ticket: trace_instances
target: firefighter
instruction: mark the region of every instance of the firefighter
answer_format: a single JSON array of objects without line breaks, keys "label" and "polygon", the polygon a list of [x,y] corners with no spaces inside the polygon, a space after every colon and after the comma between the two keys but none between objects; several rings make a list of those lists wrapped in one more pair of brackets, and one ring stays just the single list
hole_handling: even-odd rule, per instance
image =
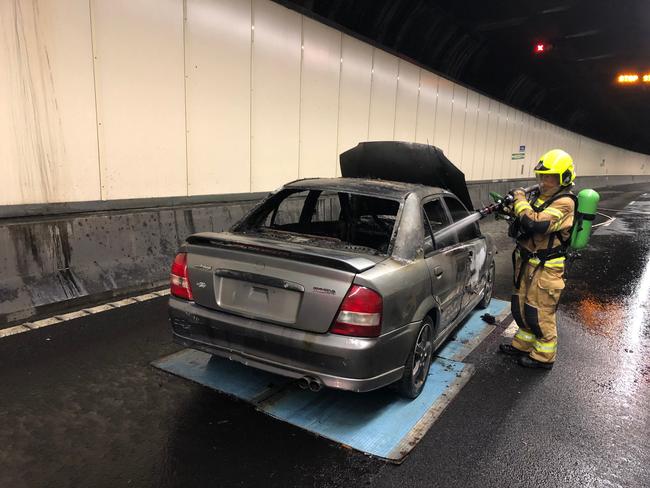
[{"label": "firefighter", "polygon": [[523,189],[513,191],[514,200],[511,211],[515,216],[509,234],[516,239],[516,247],[513,253],[514,287],[511,303],[512,314],[519,328],[510,344],[500,344],[500,352],[518,357],[519,364],[526,367],[552,369],[556,357],[557,343],[556,310],[561,293],[565,285],[563,277],[567,250],[573,226],[576,197],[570,192],[575,176],[573,160],[569,154],[557,148],[544,154],[534,169],[540,190],[527,197]]}]

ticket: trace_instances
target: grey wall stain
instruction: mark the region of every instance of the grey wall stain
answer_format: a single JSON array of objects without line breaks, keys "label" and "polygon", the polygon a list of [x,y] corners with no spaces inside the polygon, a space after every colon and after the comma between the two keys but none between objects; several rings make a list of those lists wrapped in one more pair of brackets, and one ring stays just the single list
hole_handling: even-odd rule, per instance
[{"label": "grey wall stain", "polygon": [[57,165],[63,166],[65,152],[61,114],[59,108],[50,58],[45,42],[42,36],[46,20],[40,14],[38,1],[32,1],[32,12],[24,12],[20,0],[13,0],[13,31],[14,58],[10,64],[16,103],[12,104],[13,112],[13,126],[17,148],[17,161],[12,162],[18,169],[20,191],[23,202],[38,201],[50,202],[56,199],[56,189],[61,187],[57,181]]}]

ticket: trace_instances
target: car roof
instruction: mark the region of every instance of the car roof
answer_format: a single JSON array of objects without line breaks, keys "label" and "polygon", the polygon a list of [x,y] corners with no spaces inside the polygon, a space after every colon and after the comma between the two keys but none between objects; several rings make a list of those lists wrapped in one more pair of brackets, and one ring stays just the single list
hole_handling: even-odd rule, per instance
[{"label": "car roof", "polygon": [[415,193],[421,198],[434,194],[450,194],[449,192],[441,188],[409,183],[398,182],[378,179],[336,177],[338,178],[312,178],[297,180],[285,185],[284,188],[314,189],[335,191],[356,192],[386,198],[403,200],[408,194]]}]

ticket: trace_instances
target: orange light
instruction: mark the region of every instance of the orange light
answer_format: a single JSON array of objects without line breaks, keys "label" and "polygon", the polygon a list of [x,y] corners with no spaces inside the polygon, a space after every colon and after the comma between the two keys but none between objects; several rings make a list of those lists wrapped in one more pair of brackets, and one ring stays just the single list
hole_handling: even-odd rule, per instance
[{"label": "orange light", "polygon": [[637,74],[626,74],[624,75],[619,75],[618,78],[618,82],[621,83],[636,83],[639,79],[639,75]]},{"label": "orange light", "polygon": [[650,74],[647,74],[643,75],[643,82],[649,83],[650,81]]}]

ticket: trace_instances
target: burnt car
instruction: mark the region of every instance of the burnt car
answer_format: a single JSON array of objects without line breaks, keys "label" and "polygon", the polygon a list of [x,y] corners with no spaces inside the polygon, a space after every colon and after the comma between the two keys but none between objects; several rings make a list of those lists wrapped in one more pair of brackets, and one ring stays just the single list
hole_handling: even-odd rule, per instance
[{"label": "burnt car", "polygon": [[169,313],[174,339],[177,343],[267,371],[298,379],[299,386],[317,391],[323,386],[365,393],[394,383],[405,397],[414,398],[422,391],[434,352],[474,307],[486,307],[491,300],[494,277],[494,246],[489,237],[482,234],[477,222],[455,230],[451,225],[471,213],[458,196],[447,189],[415,183],[358,177],[304,179],[290,183],[269,195],[228,232],[195,234],[187,238],[173,262]]}]

